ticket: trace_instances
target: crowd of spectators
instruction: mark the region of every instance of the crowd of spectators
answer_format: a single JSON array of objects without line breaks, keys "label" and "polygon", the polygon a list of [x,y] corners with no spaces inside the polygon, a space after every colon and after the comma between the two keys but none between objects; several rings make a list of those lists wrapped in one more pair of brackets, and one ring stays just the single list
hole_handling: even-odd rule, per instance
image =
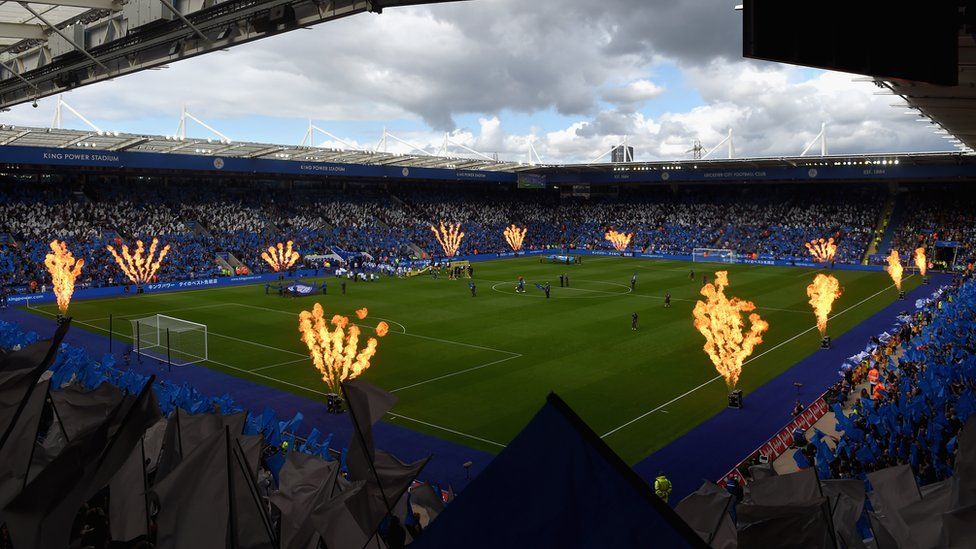
[{"label": "crowd of spectators", "polygon": [[[528,228],[524,249],[612,249],[603,236],[610,229],[634,234],[631,249],[646,253],[691,254],[695,248],[721,248],[764,259],[808,259],[804,243],[815,238],[832,237],[839,243],[837,262],[859,262],[865,254],[884,204],[884,190],[766,185],[725,187],[621,189],[617,195],[561,196],[558,191],[513,191],[509,189],[371,185],[284,188],[241,182],[203,184],[194,181],[130,184],[107,180],[82,183],[60,182],[26,184],[0,183],[0,282],[18,286],[44,282],[43,258],[51,239],[65,240],[76,255],[86,258],[81,285],[125,284],[105,246],[157,238],[173,247],[158,275],[162,279],[207,277],[230,273],[229,265],[216,260],[232,255],[252,273],[268,271],[260,255],[270,244],[291,239],[302,255],[351,252],[366,253],[383,264],[443,254],[430,227],[440,221],[460,223],[465,235],[458,253],[468,255],[509,251],[501,231],[511,223]],[[931,208],[907,220],[897,244],[928,227],[945,221],[945,232],[968,242],[976,236],[971,212],[960,206],[942,214],[927,211],[942,208],[944,202],[933,202]]]},{"label": "crowd of spectators", "polygon": [[897,249],[902,258],[911,257],[915,248],[924,247],[930,250],[939,242],[948,243],[958,246],[959,254],[956,258],[956,263],[965,265],[976,260],[976,195],[957,187],[947,187],[915,189],[899,197],[899,219],[892,238],[892,248]]},{"label": "crowd of spectators", "polygon": [[[832,405],[841,437],[830,445],[824,433],[816,432],[797,459],[798,463],[816,465],[819,478],[864,478],[867,473],[898,465],[910,465],[920,485],[935,483],[953,476],[956,438],[967,419],[976,412],[976,296],[976,285],[960,277],[912,315],[903,317],[900,329],[875,340],[856,366],[845,369],[837,402]],[[846,414],[840,405],[847,400],[854,400],[853,408]],[[869,386],[857,390],[867,381]]]}]

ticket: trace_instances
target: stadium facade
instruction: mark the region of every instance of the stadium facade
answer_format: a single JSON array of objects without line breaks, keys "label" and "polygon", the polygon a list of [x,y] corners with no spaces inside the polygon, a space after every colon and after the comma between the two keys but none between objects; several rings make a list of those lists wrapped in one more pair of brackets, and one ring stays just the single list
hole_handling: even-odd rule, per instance
[{"label": "stadium facade", "polygon": [[517,185],[525,189],[563,185],[668,184],[683,183],[897,181],[968,181],[976,179],[976,156],[949,152],[868,154],[638,162],[591,164],[538,165],[464,157],[447,157],[428,154],[399,154],[365,150],[347,150],[277,144],[221,141],[175,137],[7,126],[0,126],[0,162],[5,173],[56,172],[129,174],[227,176],[285,179],[292,178],[480,182]]}]

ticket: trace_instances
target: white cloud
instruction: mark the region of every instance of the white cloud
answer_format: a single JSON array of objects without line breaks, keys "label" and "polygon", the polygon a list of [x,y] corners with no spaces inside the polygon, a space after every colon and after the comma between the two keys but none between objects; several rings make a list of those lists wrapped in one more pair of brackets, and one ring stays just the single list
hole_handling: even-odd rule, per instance
[{"label": "white cloud", "polygon": [[665,88],[656,84],[648,79],[639,79],[626,85],[607,89],[602,93],[602,97],[605,101],[619,105],[625,105],[633,108],[637,108],[649,100],[657,97],[664,93]]}]

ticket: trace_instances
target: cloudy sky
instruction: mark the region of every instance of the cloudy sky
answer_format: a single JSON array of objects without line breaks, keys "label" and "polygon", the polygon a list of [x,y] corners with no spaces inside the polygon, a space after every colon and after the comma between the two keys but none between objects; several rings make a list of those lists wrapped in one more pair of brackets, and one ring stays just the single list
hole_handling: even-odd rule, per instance
[{"label": "cloudy sky", "polygon": [[[635,160],[686,158],[696,138],[707,148],[717,144],[733,127],[736,156],[797,155],[827,122],[830,153],[921,151],[946,150],[949,144],[907,112],[896,96],[876,95],[879,89],[850,75],[741,59],[741,17],[728,0],[473,0],[461,3],[386,10],[382,15],[363,14],[173,64],[166,70],[149,71],[73,91],[64,99],[105,130],[169,135],[176,131],[181,105],[235,140],[298,144],[310,119],[347,143],[363,148],[375,147],[384,128],[410,143],[438,152],[448,132],[452,141],[504,159],[526,161],[530,141],[545,162],[589,161],[624,139],[635,148]],[[3,115],[6,123],[42,126],[50,125],[56,99],[47,97],[36,110],[24,104]],[[345,147],[321,134],[315,144]],[[66,113],[65,126],[83,128],[83,124]],[[208,138],[205,128],[190,126],[189,134]],[[407,152],[408,146],[390,141],[389,151]]]}]

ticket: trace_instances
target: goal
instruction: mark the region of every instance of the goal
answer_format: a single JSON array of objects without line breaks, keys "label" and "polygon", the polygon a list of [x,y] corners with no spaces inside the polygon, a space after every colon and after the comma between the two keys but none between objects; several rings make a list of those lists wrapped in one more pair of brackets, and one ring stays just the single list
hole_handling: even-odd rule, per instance
[{"label": "goal", "polygon": [[158,314],[153,316],[131,320],[132,330],[133,352],[165,361],[173,365],[188,365],[208,360],[208,337],[206,325]]},{"label": "goal", "polygon": [[733,251],[729,249],[695,248],[694,247],[692,257],[694,262],[707,262],[730,263],[735,263],[735,255]]}]

